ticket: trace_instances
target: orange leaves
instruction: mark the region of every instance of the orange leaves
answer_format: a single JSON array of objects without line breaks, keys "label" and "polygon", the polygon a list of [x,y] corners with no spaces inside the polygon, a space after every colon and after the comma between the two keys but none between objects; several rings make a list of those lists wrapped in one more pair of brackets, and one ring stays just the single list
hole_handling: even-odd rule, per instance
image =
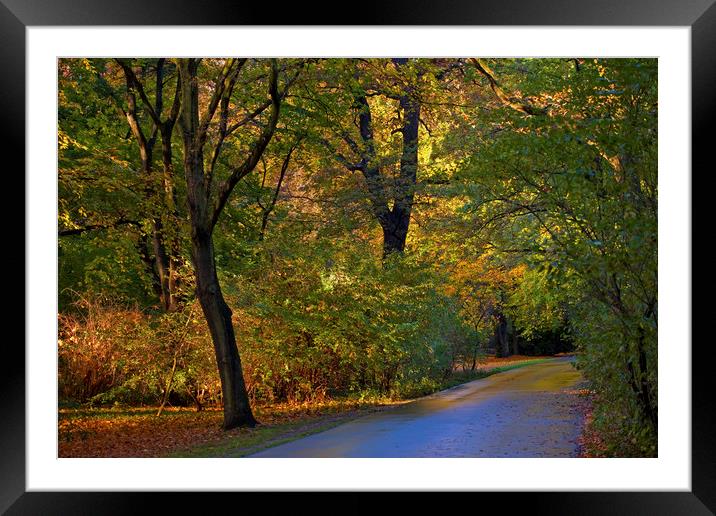
[{"label": "orange leaves", "polygon": [[524,275],[527,270],[527,264],[521,263],[510,269],[509,268],[508,275],[512,281],[519,281]]},{"label": "orange leaves", "polygon": [[580,453],[580,457],[587,458],[598,458],[607,456],[607,447],[602,437],[595,427],[594,422],[593,406],[595,395],[594,391],[587,389],[581,389],[574,392],[579,396],[580,403],[579,408],[584,413],[583,428],[582,433],[579,439]]},{"label": "orange leaves", "polygon": [[76,417],[70,413],[60,413],[58,441],[59,449],[59,457],[153,457],[165,455],[169,451],[195,443],[208,441],[221,438],[224,434],[221,429],[222,415],[221,410],[210,410],[201,412],[167,409],[165,415],[155,418],[156,410],[147,408],[119,412],[111,411],[93,411],[81,413],[82,417]]},{"label": "orange leaves", "polygon": [[[78,410],[60,410],[59,416],[58,439],[59,457],[161,457],[201,445],[219,444],[230,438],[245,434],[250,438],[257,429],[237,429],[227,432],[222,429],[223,414],[220,408],[211,408],[198,412],[188,409],[166,408],[162,416],[156,417],[156,406],[128,409]],[[357,411],[374,409],[379,403],[368,404],[357,401],[327,401],[322,403],[276,404],[269,407],[255,407],[255,414],[262,428],[291,424],[301,424],[329,419],[338,415],[349,416]]]},{"label": "orange leaves", "polygon": [[443,289],[443,293],[447,296],[453,296],[457,295],[458,291],[456,286],[448,284]]},{"label": "orange leaves", "polygon": [[490,261],[489,255],[484,254],[473,260],[460,260],[454,267],[451,276],[451,283],[457,291],[464,291],[466,286],[483,285],[482,291],[486,288],[491,289],[496,289],[509,286],[520,280],[527,269],[526,265],[522,264],[518,264],[510,268],[496,267]]}]

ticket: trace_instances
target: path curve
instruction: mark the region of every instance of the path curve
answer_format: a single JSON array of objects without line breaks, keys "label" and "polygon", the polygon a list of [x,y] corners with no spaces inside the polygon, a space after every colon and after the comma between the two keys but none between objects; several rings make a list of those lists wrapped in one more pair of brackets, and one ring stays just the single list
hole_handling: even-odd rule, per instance
[{"label": "path curve", "polygon": [[576,457],[579,452],[577,441],[582,429],[583,418],[575,390],[583,377],[572,365],[573,357],[562,357],[552,360],[500,373],[446,390],[387,411],[362,417],[329,430],[259,452],[251,457],[487,457]]}]

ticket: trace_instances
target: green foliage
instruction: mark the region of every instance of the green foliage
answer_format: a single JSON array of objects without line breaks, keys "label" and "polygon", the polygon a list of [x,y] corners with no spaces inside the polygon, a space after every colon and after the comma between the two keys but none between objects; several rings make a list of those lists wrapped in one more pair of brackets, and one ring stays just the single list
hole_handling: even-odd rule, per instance
[{"label": "green foliage", "polygon": [[[438,379],[451,370],[453,349],[467,335],[467,329],[462,325],[456,300],[440,294],[434,289],[439,280],[427,266],[404,259],[383,268],[376,261],[374,255],[347,248],[342,254],[331,254],[316,243],[306,247],[294,247],[290,256],[274,256],[272,261],[239,280],[249,294],[242,300],[236,299],[235,305],[243,305],[237,313],[239,337],[249,390],[256,399],[300,401],[366,391],[399,396],[432,379]],[[257,276],[263,278],[263,282],[254,281]]]},{"label": "green foliage", "polygon": [[[657,408],[657,303],[656,64],[654,60],[595,60],[583,63],[579,72],[570,73],[555,83],[550,117],[524,117],[511,121],[515,129],[503,132],[473,157],[463,173],[478,187],[467,203],[467,210],[479,219],[494,221],[489,228],[501,247],[522,249],[529,268],[521,285],[512,294],[513,313],[526,336],[539,329],[553,329],[568,320],[571,334],[580,351],[579,365],[599,393],[596,423],[608,431],[613,443],[631,443],[614,451],[620,454],[655,455]],[[530,87],[530,79],[523,80],[525,90]]]}]

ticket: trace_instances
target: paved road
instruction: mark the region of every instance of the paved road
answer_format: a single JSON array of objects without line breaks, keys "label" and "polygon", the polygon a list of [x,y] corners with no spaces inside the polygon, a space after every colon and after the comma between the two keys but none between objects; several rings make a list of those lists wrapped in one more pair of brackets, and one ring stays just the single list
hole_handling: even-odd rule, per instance
[{"label": "paved road", "polygon": [[568,356],[549,361],[497,374],[456,387],[390,410],[360,418],[329,430],[259,452],[250,457],[506,457],[572,457],[578,454],[577,439],[581,432],[582,416],[577,406],[577,395],[568,391],[583,379],[573,367]]}]

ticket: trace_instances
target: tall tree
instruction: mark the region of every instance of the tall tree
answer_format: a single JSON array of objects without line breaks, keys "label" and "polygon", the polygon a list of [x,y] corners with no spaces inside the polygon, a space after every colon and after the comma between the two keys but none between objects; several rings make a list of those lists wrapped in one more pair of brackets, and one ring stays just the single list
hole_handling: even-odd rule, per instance
[{"label": "tall tree", "polygon": [[[157,290],[164,311],[174,311],[177,307],[177,295],[179,259],[178,211],[176,206],[174,173],[172,159],[172,134],[180,111],[180,84],[178,73],[174,72],[176,84],[172,103],[166,117],[163,118],[166,77],[166,58],[160,58],[154,63],[155,81],[154,102],[151,101],[142,83],[136,75],[131,62],[121,59],[116,60],[123,72],[126,83],[126,107],[117,105],[123,113],[138,147],[141,160],[141,171],[148,179],[145,194],[149,202],[151,218],[151,242],[153,270],[156,276]],[[156,174],[153,156],[158,134],[161,142],[162,160],[161,177]],[[145,112],[149,115],[151,123],[148,136],[142,126],[138,111],[137,93]]]},{"label": "tall tree", "polygon": [[[184,151],[184,169],[191,226],[192,254],[194,265],[197,296],[208,324],[214,346],[222,387],[224,410],[224,429],[230,429],[239,426],[254,426],[256,422],[251,409],[246,389],[232,321],[232,312],[224,298],[217,274],[212,235],[217,222],[236,184],[254,170],[275,131],[278,122],[282,99],[291,81],[287,82],[283,93],[279,93],[279,67],[276,60],[272,60],[268,74],[268,92],[270,100],[248,114],[246,118],[230,124],[232,98],[240,71],[245,67],[247,59],[228,59],[219,64],[220,68],[213,82],[214,87],[202,113],[200,113],[200,78],[198,74],[201,59],[177,59],[181,77],[181,100],[183,107],[179,121]],[[253,119],[270,106],[268,118],[250,144],[243,160],[227,164],[228,176],[216,186],[215,170],[227,138],[249,119]],[[210,140],[209,131],[213,121],[218,114],[217,132]],[[205,163],[205,154],[211,156],[208,167]]]},{"label": "tall tree", "polygon": [[[178,71],[162,59],[120,59],[65,60],[61,65],[60,94],[64,101],[60,110],[61,162],[77,167],[82,162],[83,173],[61,167],[60,183],[71,181],[68,187],[98,198],[97,206],[91,206],[85,199],[81,206],[71,207],[67,205],[68,195],[63,198],[66,210],[58,233],[60,237],[80,236],[89,232],[116,231],[122,226],[134,235],[137,254],[151,276],[155,295],[164,311],[173,311],[177,308],[178,269],[181,262],[180,217],[176,204],[171,137],[179,109]],[[81,115],[81,103],[68,103],[67,95],[83,95],[82,103],[95,105],[98,112],[94,120]],[[79,83],[72,77],[86,77],[80,92],[69,93],[68,88]],[[167,87],[175,90],[169,110],[164,108]],[[160,141],[162,150],[161,167],[156,166],[155,149]],[[64,137],[63,129],[71,123],[75,125],[73,138]],[[96,120],[112,116],[113,123],[98,127]],[[103,133],[114,140],[112,152],[104,140]],[[127,180],[122,181],[120,167],[126,170]],[[74,159],[70,162],[64,159],[65,153]],[[78,126],[85,126],[85,131],[78,131]],[[85,155],[80,160],[78,150]]]},{"label": "tall tree", "polygon": [[[418,93],[418,83],[422,72],[419,64],[405,57],[379,62],[383,67],[376,67],[374,63],[338,61],[324,63],[319,71],[326,74],[338,83],[325,85],[325,80],[319,78],[317,90],[328,89],[332,93],[323,97],[307,91],[315,114],[330,130],[333,138],[323,138],[323,144],[333,157],[348,171],[359,171],[364,178],[372,214],[381,226],[383,237],[383,257],[404,251],[414,202],[418,163],[418,138],[421,106]],[[383,126],[376,128],[376,124],[392,123],[385,120],[376,121],[369,98],[396,104],[396,122],[390,130]],[[389,143],[381,140],[380,133],[386,133],[387,139],[399,132],[402,136],[399,152],[390,156],[382,155],[378,148]],[[344,120],[347,113],[353,120],[354,127],[347,128]],[[396,173],[390,173],[394,162],[400,162]]]},{"label": "tall tree", "polygon": [[[355,106],[358,111],[360,136],[363,144],[360,162],[356,165],[365,178],[369,193],[374,214],[381,226],[383,233],[383,254],[384,258],[394,253],[402,253],[405,247],[414,199],[418,164],[418,135],[420,115],[420,104],[417,97],[415,84],[407,77],[397,97],[402,115],[402,123],[394,130],[402,134],[402,149],[398,176],[393,185],[392,194],[392,206],[389,205],[391,195],[388,189],[386,179],[381,170],[380,163],[376,155],[371,111],[365,92],[358,90],[355,95]],[[397,70],[407,66],[407,58],[397,58],[392,60]]]}]

